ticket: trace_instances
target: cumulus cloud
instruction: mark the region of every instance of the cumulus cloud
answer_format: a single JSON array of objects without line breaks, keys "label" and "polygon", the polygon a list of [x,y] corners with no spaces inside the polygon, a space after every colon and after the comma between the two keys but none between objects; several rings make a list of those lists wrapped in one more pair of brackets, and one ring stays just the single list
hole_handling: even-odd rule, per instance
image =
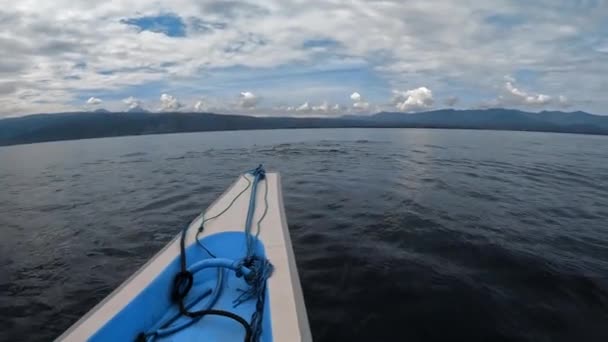
[{"label": "cumulus cloud", "polygon": [[208,106],[207,105],[204,101],[200,100],[196,102],[194,106],[194,110],[198,112],[203,112],[208,110]]},{"label": "cumulus cloud", "polygon": [[295,111],[300,112],[310,112],[311,108],[308,102],[306,102],[296,108]]},{"label": "cumulus cloud", "polygon": [[240,93],[239,100],[239,107],[243,108],[244,109],[251,109],[255,108],[259,101],[259,97],[254,94],[253,93],[248,91],[245,91]]},{"label": "cumulus cloud", "polygon": [[557,107],[566,108],[572,105],[569,100],[565,95],[552,96],[540,93],[535,93],[524,90],[516,86],[516,79],[511,76],[504,76],[505,82],[502,89],[502,93],[495,99],[484,101],[478,106],[482,108],[511,106],[522,107]]},{"label": "cumulus cloud", "polygon": [[304,113],[327,114],[339,112],[342,108],[339,104],[332,105],[325,101],[324,101],[318,105],[312,105],[308,100],[302,104],[298,106],[279,106],[274,108],[275,111],[282,111]]},{"label": "cumulus cloud", "polygon": [[330,108],[329,104],[325,101],[324,102],[317,106],[313,106],[312,109],[315,112],[328,112]]},{"label": "cumulus cloud", "polygon": [[496,102],[501,105],[509,105],[535,107],[554,106],[565,108],[571,105],[567,97],[563,95],[553,96],[540,93],[534,93],[523,90],[516,86],[516,81],[513,77],[505,76],[504,93],[503,95],[499,96]]},{"label": "cumulus cloud", "polygon": [[95,106],[100,105],[103,101],[100,99],[96,97],[90,97],[86,102],[87,105],[90,106]]},{"label": "cumulus cloud", "polygon": [[551,96],[543,94],[531,94],[521,90],[515,87],[512,81],[507,81],[505,84],[505,89],[507,93],[511,98],[515,102],[519,104],[537,106],[541,106],[549,104],[552,100]]},{"label": "cumulus cloud", "polygon": [[[233,112],[234,108],[225,103],[225,101],[217,98],[209,97],[200,97],[194,101],[193,105],[189,108],[197,112],[202,112],[225,113],[229,113]],[[185,105],[181,110],[185,110]]]},{"label": "cumulus cloud", "polygon": [[424,110],[428,109],[432,107],[434,102],[433,97],[432,91],[426,87],[422,86],[422,87],[404,91],[393,90],[392,104],[400,111],[409,112]]},{"label": "cumulus cloud", "polygon": [[163,111],[176,111],[183,107],[183,106],[177,99],[177,98],[171,95],[164,93],[160,96],[160,110]]},{"label": "cumulus cloud", "polygon": [[122,102],[127,105],[127,107],[128,111],[137,112],[145,111],[143,107],[143,105],[142,101],[132,96],[129,97],[122,100]]},{"label": "cumulus cloud", "polygon": [[360,93],[356,92],[353,92],[350,96],[350,98],[353,102],[352,107],[357,111],[366,111],[368,110],[370,106],[369,102],[366,102]]},{"label": "cumulus cloud", "polygon": [[358,111],[365,111],[369,109],[370,105],[368,102],[360,101],[361,102],[357,102],[353,103],[353,108]]}]

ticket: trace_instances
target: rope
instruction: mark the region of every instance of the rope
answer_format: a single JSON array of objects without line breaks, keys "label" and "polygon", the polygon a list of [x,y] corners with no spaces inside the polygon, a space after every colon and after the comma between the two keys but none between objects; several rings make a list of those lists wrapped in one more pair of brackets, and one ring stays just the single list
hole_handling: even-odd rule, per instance
[{"label": "rope", "polygon": [[[255,212],[256,206],[256,202],[257,186],[260,181],[265,179],[265,171],[261,165],[257,166],[259,167],[249,172],[254,176],[250,199],[248,211],[246,219],[245,227],[245,231],[247,244],[247,254],[246,258],[251,258],[254,253],[254,249],[253,245],[255,241],[251,232],[252,223]],[[258,235],[259,233],[259,223],[258,225]]]},{"label": "rope", "polygon": [[250,200],[245,227],[245,231],[247,244],[247,254],[243,262],[245,266],[252,270],[253,276],[245,278],[250,287],[241,294],[233,303],[236,306],[251,299],[256,299],[256,310],[252,315],[251,319],[252,337],[254,341],[258,341],[261,334],[263,313],[267,279],[271,276],[274,269],[268,260],[255,255],[254,244],[261,231],[260,224],[267,214],[268,208],[268,202],[267,198],[268,192],[268,188],[267,179],[265,182],[264,202],[265,206],[263,213],[256,223],[257,231],[254,238],[251,232],[253,217],[255,213],[257,188],[259,182],[265,179],[265,170],[261,164],[255,169],[249,172],[254,176]]},{"label": "rope", "polygon": [[[245,342],[258,342],[262,329],[262,322],[267,279],[271,276],[274,269],[271,263],[266,259],[255,255],[254,245],[261,231],[261,223],[268,213],[268,185],[266,180],[264,194],[264,211],[256,223],[256,230],[255,237],[251,233],[252,223],[255,212],[257,187],[259,182],[265,179],[265,169],[261,165],[247,172],[253,176],[253,183],[246,176],[247,186],[236,195],[225,209],[213,216],[206,219],[202,213],[202,220],[195,237],[197,244],[207,252],[212,258],[203,260],[195,264],[188,269],[185,247],[185,241],[190,224],[182,229],[180,240],[180,271],[175,275],[172,291],[172,300],[178,304],[179,314],[162,323],[159,328],[147,333],[142,333],[137,336],[136,341],[152,342],[159,336],[165,336],[183,329],[207,315],[217,315],[233,319],[242,325],[245,330]],[[218,259],[215,254],[204,246],[199,239],[199,235],[203,232],[205,223],[221,216],[231,208],[239,197],[247,191],[251,187],[252,187],[245,227],[246,245],[246,257],[238,262],[225,259]],[[241,293],[233,302],[234,307],[251,299],[256,299],[256,309],[251,317],[251,324],[241,317],[228,311],[211,309],[219,297],[223,283],[223,268],[233,269],[238,277],[243,276],[249,288]],[[194,284],[194,274],[200,270],[209,267],[218,267],[218,281],[214,290],[205,292],[193,301],[187,304],[183,302]],[[203,310],[192,312],[188,310],[210,294],[212,296]],[[169,326],[182,315],[193,319],[177,325]]]},{"label": "rope", "polygon": [[204,224],[209,221],[217,218],[221,216],[229,210],[234,204],[239,197],[249,189],[251,185],[251,181],[247,177],[243,177],[247,182],[247,186],[242,190],[237,195],[230,203],[229,205],[216,215],[209,218],[204,219],[204,211],[202,214],[202,220],[201,225],[198,230],[195,238],[198,245],[206,251],[210,256],[215,257],[215,255],[208,250],[200,241],[199,236],[204,230]]}]

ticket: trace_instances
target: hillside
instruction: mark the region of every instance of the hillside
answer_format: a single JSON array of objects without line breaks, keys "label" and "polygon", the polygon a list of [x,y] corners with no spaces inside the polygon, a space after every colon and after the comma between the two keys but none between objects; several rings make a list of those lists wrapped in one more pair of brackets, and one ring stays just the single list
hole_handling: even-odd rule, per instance
[{"label": "hillside", "polygon": [[185,132],[262,129],[299,128],[375,127],[416,128],[456,128],[535,131],[597,134],[608,134],[608,117],[579,112],[546,112],[534,113],[505,109],[469,110],[455,110],[447,109],[411,114],[383,112],[368,116],[357,116],[351,115],[333,118],[254,117],[243,115],[230,115],[206,113],[133,113],[83,112],[48,114],[40,114],[0,120],[0,145],[8,145],[49,141],[80,139],[117,136]]}]

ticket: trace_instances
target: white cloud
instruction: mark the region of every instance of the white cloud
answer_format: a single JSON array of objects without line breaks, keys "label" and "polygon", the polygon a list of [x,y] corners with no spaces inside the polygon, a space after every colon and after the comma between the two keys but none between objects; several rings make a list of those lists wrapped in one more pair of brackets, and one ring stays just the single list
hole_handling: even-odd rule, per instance
[{"label": "white cloud", "polygon": [[522,89],[516,86],[516,79],[510,76],[505,76],[505,82],[502,89],[502,94],[494,99],[483,102],[478,106],[482,108],[499,107],[521,107],[525,108],[534,107],[557,107],[566,108],[572,105],[567,97],[563,95],[553,96],[540,93],[533,93]]},{"label": "white cloud", "polygon": [[296,108],[295,111],[300,112],[310,112],[311,108],[308,102],[306,102]]},{"label": "white cloud", "polygon": [[505,84],[505,88],[507,92],[515,102],[519,102],[518,104],[530,105],[535,106],[540,106],[549,104],[552,100],[551,96],[543,94],[530,94],[515,87],[511,81],[507,81]]},{"label": "white cloud", "polygon": [[358,111],[366,111],[369,109],[370,105],[368,102],[360,101],[361,102],[357,102],[353,103],[353,108]]},{"label": "white cloud", "polygon": [[96,97],[90,97],[86,102],[87,105],[90,106],[95,106],[100,105],[103,101],[100,99]]},{"label": "white cloud", "polygon": [[421,87],[405,91],[393,90],[392,104],[399,110],[406,112],[410,112],[424,110],[428,109],[432,107],[434,102],[433,97],[432,91],[426,87],[423,86]]},{"label": "white cloud", "polygon": [[216,98],[204,96],[192,101],[194,104],[187,109],[184,105],[181,110],[193,110],[196,112],[219,113],[234,113],[234,106],[230,107],[223,100]]},{"label": "white cloud", "polygon": [[544,94],[537,94],[528,92],[520,89],[515,86],[516,79],[512,79],[505,82],[504,88],[507,96],[498,97],[503,104],[512,105],[518,105],[536,107],[550,106],[551,105],[566,108],[571,106],[571,104],[567,97],[563,95],[559,95],[556,97]]},{"label": "white cloud", "polygon": [[207,111],[208,109],[207,105],[204,101],[200,100],[196,102],[194,106],[194,110],[200,112]]},{"label": "white cloud", "polygon": [[353,102],[352,107],[357,111],[363,112],[368,110],[370,106],[369,102],[364,101],[364,100],[361,94],[357,92],[353,92],[350,96],[350,98]]},{"label": "white cloud", "polygon": [[312,109],[315,112],[328,112],[330,109],[329,105],[325,100],[324,102],[317,106],[313,106]]},{"label": "white cloud", "polygon": [[171,95],[164,93],[160,96],[160,110],[163,111],[176,111],[183,107],[183,106],[177,99],[177,98]]},{"label": "white cloud", "polygon": [[297,106],[285,105],[275,106],[271,112],[276,113],[294,112],[298,114],[311,114],[315,115],[322,114],[338,114],[342,112],[343,108],[338,104],[332,105],[326,101],[321,102],[319,105],[312,105],[309,100]]},{"label": "white cloud", "polygon": [[[152,1],[140,0],[91,3],[87,1],[63,0],[48,2],[21,0],[17,2],[4,1],[0,15],[0,102],[0,115],[54,110],[78,105],[81,94],[99,90],[115,93],[145,89],[155,97],[163,89],[186,89],[203,92],[211,88],[222,98],[230,98],[242,88],[234,78],[244,70],[261,70],[259,75],[296,68],[308,70],[340,69],[345,55],[378,82],[369,87],[389,87],[378,92],[410,88],[412,84],[424,84],[438,94],[451,93],[448,87],[457,86],[460,94],[478,96],[496,85],[496,79],[519,70],[530,71],[543,91],[550,94],[565,94],[577,104],[590,99],[597,110],[608,107],[605,82],[608,66],[605,61],[606,43],[603,27],[608,9],[606,1],[580,1],[570,6],[561,1],[540,0],[533,2],[501,1],[497,3],[479,0],[467,1],[466,6],[450,0],[328,1],[276,1],[164,0]],[[176,38],[157,32],[141,31],[120,21],[136,17],[158,15],[171,12],[184,20],[186,36]],[[288,85],[297,88],[304,77],[286,77],[284,83],[263,90],[263,94],[272,94]],[[322,99],[337,100],[323,94],[296,99],[318,103]],[[360,87],[347,76],[343,88]],[[327,86],[327,80],[318,80],[316,86]],[[530,102],[542,103],[547,99],[539,97]],[[217,75],[222,73],[229,75],[219,81]],[[369,98],[373,103],[387,99]],[[188,95],[173,93],[180,98]],[[146,96],[145,101],[157,100]],[[233,82],[220,82],[231,78]]]},{"label": "white cloud", "polygon": [[129,111],[134,111],[132,112],[140,111],[144,111],[144,109],[142,101],[132,96],[129,97],[122,100],[122,102],[127,105],[128,112]]},{"label": "white cloud", "polygon": [[239,98],[239,107],[243,108],[244,109],[251,109],[255,108],[259,101],[259,97],[252,93],[253,92],[246,91],[245,92],[241,92]]}]

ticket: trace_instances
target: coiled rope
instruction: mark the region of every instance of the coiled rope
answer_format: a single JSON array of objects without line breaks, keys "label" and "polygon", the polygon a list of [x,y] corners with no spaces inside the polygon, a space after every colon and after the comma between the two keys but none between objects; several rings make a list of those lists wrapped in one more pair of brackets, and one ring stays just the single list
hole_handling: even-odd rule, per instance
[{"label": "coiled rope", "polygon": [[[261,230],[260,226],[268,211],[268,183],[264,181],[265,186],[264,195],[264,211],[256,223],[256,234],[252,235],[252,223],[256,207],[256,196],[258,184],[266,178],[264,167],[260,165],[247,173],[253,176],[253,182],[244,177],[248,185],[232,199],[228,206],[219,213],[209,218],[205,218],[203,213],[201,224],[196,235],[196,243],[210,255],[211,259],[202,260],[188,268],[185,247],[185,241],[190,224],[186,226],[182,231],[180,239],[180,271],[175,275],[172,291],[172,300],[178,305],[179,314],[155,325],[159,327],[148,332],[139,334],[136,341],[151,342],[158,337],[167,336],[183,329],[207,315],[216,315],[233,319],[243,326],[245,333],[244,342],[258,342],[261,335],[266,287],[267,280],[272,274],[274,268],[268,260],[255,254],[255,242],[259,236]],[[198,236],[203,232],[206,221],[218,218],[227,212],[241,195],[245,193],[251,186],[251,194],[244,232],[246,237],[246,254],[243,259],[235,261],[218,258],[201,243]],[[252,315],[250,322],[235,314],[228,311],[212,309],[220,295],[223,284],[223,268],[232,269],[238,277],[242,277],[250,287],[243,291],[233,302],[234,307],[252,299],[256,299],[256,309]],[[186,305],[185,299],[194,284],[194,274],[201,270],[210,267],[218,267],[218,280],[215,288],[212,292],[207,291]],[[209,295],[212,295],[202,310],[194,311],[188,310]],[[172,325],[181,315],[192,319],[180,324]]]}]

